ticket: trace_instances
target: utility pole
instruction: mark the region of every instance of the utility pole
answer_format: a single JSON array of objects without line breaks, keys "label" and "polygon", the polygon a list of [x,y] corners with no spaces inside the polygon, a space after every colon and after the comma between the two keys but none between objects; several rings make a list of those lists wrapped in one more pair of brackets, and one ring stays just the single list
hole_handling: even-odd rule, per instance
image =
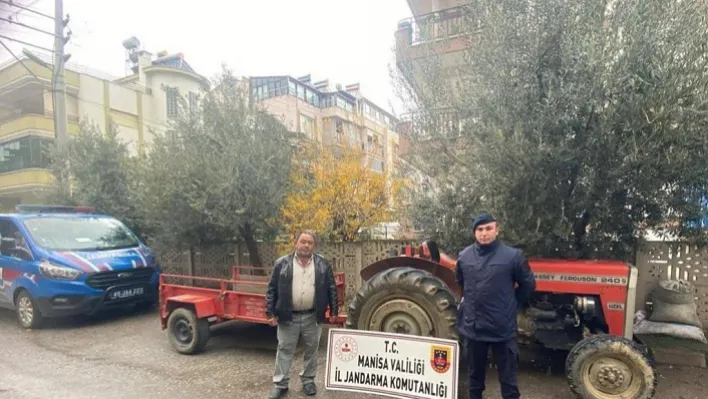
[{"label": "utility pole", "polygon": [[64,53],[64,47],[70,38],[64,36],[64,30],[69,21],[68,17],[64,20],[63,0],[55,0],[55,13],[54,20],[55,24],[54,67],[52,79],[53,108],[55,131],[55,136],[59,149],[64,149],[68,141],[68,127],[66,105],[66,94],[64,78],[64,64],[68,58]]},{"label": "utility pole", "polygon": [[52,79],[53,116],[55,132],[55,138],[60,156],[65,157],[64,161],[64,167],[60,173],[59,184],[62,195],[71,196],[71,188],[69,172],[69,159],[67,150],[69,138],[66,104],[66,93],[64,77],[64,65],[70,56],[66,56],[64,52],[64,47],[71,35],[71,30],[66,38],[64,35],[64,30],[69,21],[69,16],[64,20],[63,0],[55,0],[55,13],[54,17],[55,27],[54,61]]}]

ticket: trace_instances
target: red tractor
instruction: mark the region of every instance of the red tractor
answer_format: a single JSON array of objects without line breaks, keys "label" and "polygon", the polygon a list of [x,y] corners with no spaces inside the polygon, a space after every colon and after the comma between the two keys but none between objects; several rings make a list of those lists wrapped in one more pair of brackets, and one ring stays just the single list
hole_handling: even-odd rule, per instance
[{"label": "red tractor", "polygon": [[[528,259],[537,282],[537,287],[526,309],[518,314],[519,343],[567,353],[565,368],[570,389],[576,397],[583,399],[648,399],[653,397],[657,383],[657,376],[650,350],[635,338],[632,333],[638,272],[635,266],[615,261],[557,260]],[[434,242],[428,241],[418,247],[406,246],[403,252],[371,264],[361,271],[362,285],[348,306],[346,328],[409,334],[459,340],[456,328],[457,308],[461,291],[455,280],[456,260],[440,252]]]}]

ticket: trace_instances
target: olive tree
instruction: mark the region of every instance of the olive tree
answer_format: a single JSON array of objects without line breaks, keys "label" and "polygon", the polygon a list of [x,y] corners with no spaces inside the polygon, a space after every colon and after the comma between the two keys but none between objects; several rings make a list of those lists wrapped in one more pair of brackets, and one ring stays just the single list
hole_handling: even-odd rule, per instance
[{"label": "olive tree", "polygon": [[196,106],[188,107],[185,101],[181,101],[181,110],[164,134],[157,134],[141,170],[142,176],[141,202],[149,212],[147,216],[161,240],[193,245],[232,241],[239,238],[246,242],[253,265],[261,265],[256,240],[273,238],[277,233],[279,214],[287,189],[293,148],[290,133],[279,120],[249,100],[248,84],[238,79],[226,68],[208,91],[203,92]]},{"label": "olive tree", "polygon": [[410,162],[434,178],[439,190],[419,197],[414,211],[419,228],[454,251],[473,241],[471,221],[475,213],[488,209],[500,218],[503,238],[533,255],[551,256],[631,258],[642,235],[649,230],[664,232],[686,239],[702,240],[705,234],[689,223],[707,215],[701,204],[708,195],[708,134],[708,18],[708,2],[645,0],[609,1],[562,1],[524,2],[503,0],[470,2],[458,27],[467,43],[457,64],[433,46],[421,47],[429,56],[400,65],[397,82],[412,111],[411,150]]},{"label": "olive tree", "polygon": [[136,163],[129,150],[128,144],[119,138],[120,128],[111,121],[108,125],[108,129],[104,132],[100,127],[88,120],[82,120],[78,133],[68,141],[66,146],[52,145],[42,149],[49,160],[49,168],[52,175],[52,185],[43,194],[43,202],[50,204],[94,206],[97,211],[114,216],[122,221],[140,235],[147,233],[149,229],[140,213],[138,199],[135,191],[138,184]]}]

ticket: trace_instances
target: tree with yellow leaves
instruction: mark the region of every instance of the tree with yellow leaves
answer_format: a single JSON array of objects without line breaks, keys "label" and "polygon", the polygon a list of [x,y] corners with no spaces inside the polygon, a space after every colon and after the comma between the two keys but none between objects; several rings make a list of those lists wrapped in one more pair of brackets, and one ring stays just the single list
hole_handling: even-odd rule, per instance
[{"label": "tree with yellow leaves", "polygon": [[302,145],[301,151],[293,157],[294,163],[290,178],[290,189],[281,211],[285,230],[292,239],[295,233],[302,229],[311,229],[323,238],[334,241],[353,241],[357,239],[360,229],[391,220],[395,216],[391,205],[396,203],[402,184],[400,180],[392,177],[387,183],[386,174],[373,171],[367,165],[365,152],[350,146],[338,146],[330,148],[314,141]]}]

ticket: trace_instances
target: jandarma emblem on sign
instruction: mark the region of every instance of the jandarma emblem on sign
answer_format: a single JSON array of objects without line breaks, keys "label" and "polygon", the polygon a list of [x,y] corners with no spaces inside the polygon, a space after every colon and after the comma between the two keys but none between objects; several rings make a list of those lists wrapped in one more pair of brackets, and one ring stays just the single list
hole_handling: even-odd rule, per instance
[{"label": "jandarma emblem on sign", "polygon": [[358,352],[358,347],[356,342],[353,338],[345,336],[339,339],[335,344],[335,355],[341,360],[347,362],[353,360],[356,356]]},{"label": "jandarma emblem on sign", "polygon": [[444,373],[448,371],[450,367],[450,358],[451,348],[444,346],[438,346],[435,345],[431,346],[430,361],[431,366],[433,370],[439,373]]}]

